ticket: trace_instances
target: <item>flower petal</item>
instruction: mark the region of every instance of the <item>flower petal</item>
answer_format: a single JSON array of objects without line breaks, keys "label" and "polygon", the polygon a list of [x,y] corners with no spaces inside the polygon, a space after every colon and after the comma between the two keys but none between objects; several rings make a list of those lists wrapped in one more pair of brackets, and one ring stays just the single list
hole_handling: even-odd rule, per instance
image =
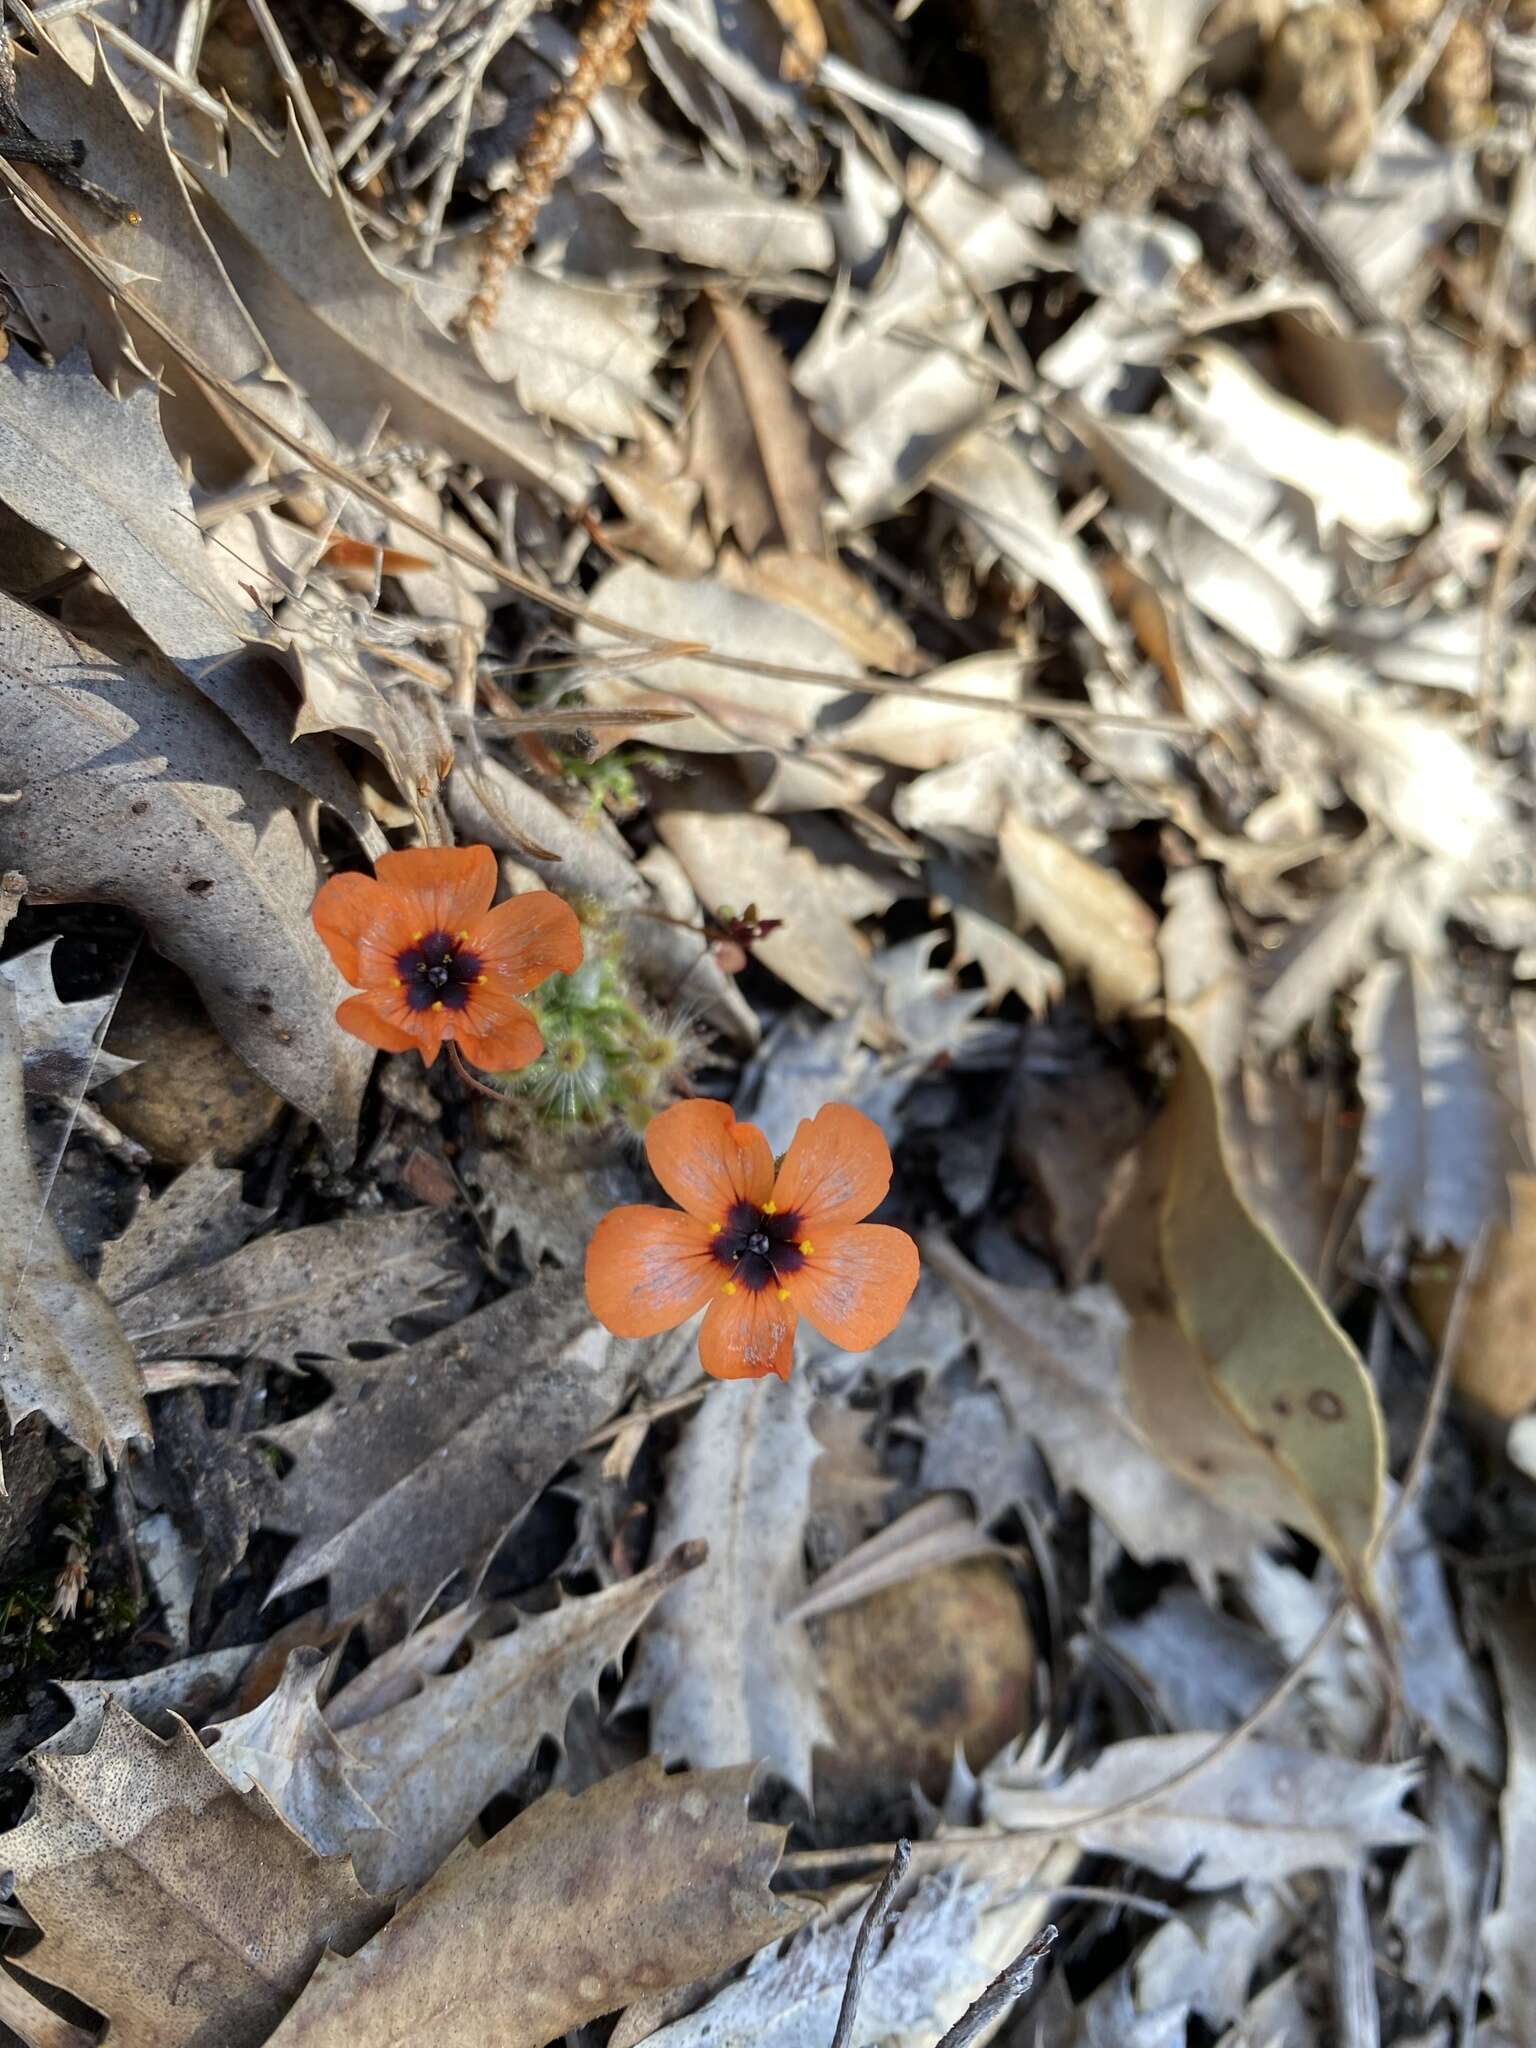
[{"label": "flower petal", "polygon": [[677,1327],[719,1293],[723,1270],[712,1254],[710,1234],[700,1222],[677,1212],[643,1204],[616,1208],[600,1221],[588,1245],[585,1267],[587,1299],[594,1315],[608,1330],[621,1337],[644,1337]]},{"label": "flower petal", "polygon": [[718,1289],[699,1329],[699,1356],[704,1372],[720,1379],[758,1378],[773,1373],[786,1380],[792,1369],[796,1312],[793,1301],[779,1301],[777,1290],[770,1285],[758,1291],[740,1286],[731,1296]]},{"label": "flower petal", "polygon": [[488,981],[472,988],[467,1008],[451,1016],[446,1035],[453,1038],[463,1057],[473,1065],[493,1072],[512,1071],[528,1066],[543,1050],[543,1040],[534,1017],[523,1004]]},{"label": "flower petal", "polygon": [[412,931],[443,931],[453,934],[472,926],[489,909],[497,884],[497,864],[492,848],[483,845],[457,848],[425,848],[386,853],[377,859],[375,870],[379,882],[398,897],[410,898],[415,918]]},{"label": "flower petal", "polygon": [[[419,1049],[427,1056],[424,1041],[428,1035],[421,1028],[420,1013],[411,1013],[392,990],[372,990],[346,999],[336,1010],[336,1021],[343,1029],[367,1043],[391,1052]],[[430,1056],[435,1058],[437,1047],[433,1044]]]},{"label": "flower petal", "polygon": [[862,1113],[843,1104],[828,1104],[812,1120],[802,1120],[779,1169],[772,1195],[780,1212],[797,1214],[812,1240],[830,1226],[858,1221],[879,1205],[889,1188],[893,1164],[888,1146],[878,1126]]},{"label": "flower petal", "polygon": [[784,1278],[794,1304],[813,1326],[832,1343],[848,1351],[866,1351],[887,1338],[900,1320],[919,1279],[919,1254],[915,1243],[905,1232],[888,1226],[862,1224],[818,1230],[814,1251],[802,1268]]},{"label": "flower petal", "polygon": [[340,973],[354,986],[364,986],[365,977],[359,963],[359,942],[371,935],[382,920],[387,919],[393,906],[389,893],[374,879],[358,872],[334,875],[322,885],[315,898],[311,912],[312,922]]},{"label": "flower petal", "polygon": [[556,972],[572,972],[582,963],[583,951],[580,926],[570,906],[550,891],[536,891],[512,897],[493,908],[471,926],[467,947],[480,957],[488,974],[499,979],[515,993],[526,993]]},{"label": "flower petal", "polygon": [[645,1132],[645,1146],[651,1169],[667,1194],[690,1214],[707,1222],[721,1222],[734,1202],[747,1201],[759,1207],[769,1199],[773,1184],[773,1159],[765,1137],[756,1127],[738,1122],[727,1104],[697,1098],[677,1104],[652,1119]]}]

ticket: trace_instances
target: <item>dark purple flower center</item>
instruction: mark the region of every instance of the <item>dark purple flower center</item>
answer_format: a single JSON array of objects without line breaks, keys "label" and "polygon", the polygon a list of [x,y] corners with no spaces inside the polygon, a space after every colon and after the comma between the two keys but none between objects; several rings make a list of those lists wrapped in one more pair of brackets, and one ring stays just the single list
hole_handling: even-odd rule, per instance
[{"label": "dark purple flower center", "polygon": [[483,965],[480,956],[466,949],[462,943],[465,933],[455,937],[440,929],[422,934],[396,955],[396,971],[407,1006],[413,1011],[425,1011],[440,1003],[447,1010],[462,1011],[468,1004],[471,987],[482,977]]},{"label": "dark purple flower center", "polygon": [[806,1255],[800,1248],[805,1230],[798,1212],[771,1213],[745,1201],[733,1204],[712,1243],[713,1256],[728,1270],[728,1278],[752,1292],[780,1284],[784,1276],[804,1267]]}]

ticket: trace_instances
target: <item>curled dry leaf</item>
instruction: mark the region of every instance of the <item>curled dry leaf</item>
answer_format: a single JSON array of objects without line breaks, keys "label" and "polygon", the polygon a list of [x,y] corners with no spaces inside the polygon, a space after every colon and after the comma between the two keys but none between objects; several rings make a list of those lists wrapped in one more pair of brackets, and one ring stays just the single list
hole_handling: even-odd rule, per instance
[{"label": "curled dry leaf", "polygon": [[1144,1008],[1155,997],[1162,982],[1156,942],[1157,920],[1142,899],[1114,871],[1073,851],[1063,840],[1030,824],[1011,807],[1004,814],[997,836],[1004,870],[1013,891],[1021,930],[1042,929],[1065,965],[1086,975],[1098,1015],[1107,1020]]},{"label": "curled dry leaf", "polygon": [[269,1433],[297,1461],[270,1520],[299,1537],[272,1589],[272,1598],[328,1575],[332,1615],[350,1617],[376,1597],[398,1590],[412,1622],[458,1570],[475,1582],[506,1532],[588,1434],[616,1408],[635,1363],[634,1347],[610,1338],[589,1320],[579,1274],[548,1274],[421,1343],[369,1364],[366,1381],[356,1374],[320,1408]]},{"label": "curled dry leaf", "polygon": [[751,312],[712,292],[693,331],[693,373],[688,406],[690,425],[688,474],[700,484],[711,529],[717,543],[730,531],[749,557],[766,543],[778,540],[792,553],[815,554],[822,545],[821,510],[825,485],[814,456],[811,422],[790,383],[782,351]]},{"label": "curled dry leaf", "polygon": [[278,1092],[319,1122],[336,1151],[351,1155],[357,1107],[373,1056],[334,1027],[336,979],[307,914],[320,880],[317,858],[294,811],[292,786],[267,773],[228,722],[175,671],[138,656],[115,662],[25,606],[0,595],[0,787],[21,790],[20,801],[0,808],[0,866],[22,869],[37,900],[114,902],[138,915],[157,947],[193,980],[213,1021],[243,1060]]},{"label": "curled dry leaf", "polygon": [[[1002,1828],[1031,1828],[1073,1835],[1086,1851],[1128,1859],[1202,1892],[1261,1881],[1276,1882],[1311,1869],[1359,1870],[1370,1853],[1422,1841],[1424,1829],[1402,1806],[1417,1774],[1411,1765],[1373,1766],[1252,1738],[1203,1765],[1220,1738],[1207,1732],[1131,1739],[1109,1745],[1094,1762],[1049,1790],[1022,1781],[1017,1769],[1001,1761],[983,1780],[983,1812]],[[1098,1810],[1132,1798],[1141,1801],[1133,1811],[1098,1818]],[[1191,1774],[1162,1792],[1161,1785],[1187,1771]]]},{"label": "curled dry leaf", "polygon": [[184,1723],[164,1742],[110,1702],[89,1750],[36,1753],[29,1764],[37,1795],[28,1820],[2,1838],[19,1897],[44,1934],[27,1958],[28,1972],[104,2011],[122,2048],[255,2048],[268,2037],[323,1952],[352,1950],[376,1928],[385,1908],[364,1893],[345,1859],[320,1859],[286,1826],[260,1794],[234,1792]]},{"label": "curled dry leaf", "polygon": [[1497,1910],[1483,1924],[1488,1959],[1488,1989],[1510,2041],[1522,2041],[1536,2025],[1536,1958],[1533,1954],[1526,1906],[1536,1879],[1536,1629],[1527,1613],[1506,1611],[1492,1618],[1488,1636],[1502,1696],[1511,1763],[1498,1810],[1502,1856]]},{"label": "curled dry leaf", "polygon": [[645,1626],[623,1704],[651,1706],[652,1746],[659,1755],[701,1767],[744,1757],[756,1757],[804,1795],[811,1793],[811,1749],[828,1734],[819,1700],[815,1660],[802,1623],[785,1618],[805,1590],[803,1546],[812,1468],[821,1450],[810,1429],[811,1391],[803,1374],[783,1384],[775,1380],[711,1388],[670,1462],[667,1492],[658,1518],[657,1543],[666,1546],[703,1536],[711,1547],[704,1567],[689,1576]]},{"label": "curled dry leaf", "polygon": [[922,1245],[925,1264],[958,1293],[974,1319],[986,1374],[1001,1388],[1020,1428],[1036,1437],[1060,1485],[1081,1492],[1132,1556],[1142,1563],[1169,1557],[1181,1559],[1209,1590],[1219,1569],[1238,1570],[1265,1531],[1206,1498],[1160,1458],[1155,1441],[1133,1414],[1120,1385],[1118,1357],[1127,1324],[1109,1290],[1089,1287],[1071,1295],[1000,1286],[977,1271],[947,1239],[929,1232]]},{"label": "curled dry leaf", "polygon": [[129,1439],[150,1437],[149,1421],[131,1348],[110,1305],[74,1262],[46,1206],[33,1171],[22,1070],[23,1040],[15,990],[0,978],[0,1390],[11,1425],[37,1410],[83,1448],[119,1459]]},{"label": "curled dry leaf", "polygon": [[441,2048],[535,2048],[639,1997],[712,1975],[794,1930],[802,1915],[766,1885],[781,1852],[784,1830],[748,1821],[744,1805],[755,1767],[665,1776],[657,1759],[649,1759],[572,1799],[562,1791],[548,1793],[481,1848],[456,1857],[349,1963],[327,1957],[286,2020],[271,2037],[271,2048],[355,2048],[355,2043],[411,2039],[427,2017]]},{"label": "curled dry leaf", "polygon": [[[217,1740],[209,1751],[212,1761],[237,1792],[246,1793],[259,1786],[279,1814],[321,1856],[352,1854],[354,1867],[362,1873],[355,1846],[377,1834],[381,1822],[360,1791],[351,1755],[322,1716],[318,1694],[328,1675],[328,1658],[314,1648],[291,1651],[277,1687],[248,1712],[216,1725]],[[369,1881],[366,1889],[382,1897],[393,1888]]]},{"label": "curled dry leaf", "polygon": [[1284,1522],[1317,1540],[1337,1565],[1350,1596],[1371,1612],[1370,1557],[1380,1517],[1384,1482],[1384,1430],[1374,1387],[1360,1359],[1302,1273],[1243,1205],[1224,1155],[1219,1103],[1209,1074],[1189,1037],[1173,1025],[1180,1064],[1167,1105],[1140,1147],[1136,1174],[1105,1237],[1105,1268],[1133,1320],[1122,1360],[1131,1408],[1161,1456],[1194,1485],[1235,1512]]}]

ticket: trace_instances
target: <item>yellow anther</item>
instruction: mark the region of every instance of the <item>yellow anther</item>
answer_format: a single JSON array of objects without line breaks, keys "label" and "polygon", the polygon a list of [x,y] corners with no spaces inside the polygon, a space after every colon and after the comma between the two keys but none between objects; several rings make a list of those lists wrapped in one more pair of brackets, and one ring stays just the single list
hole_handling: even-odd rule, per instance
[{"label": "yellow anther", "polygon": [[463,944],[467,942],[469,935],[467,930],[460,930],[455,936],[455,944]]},{"label": "yellow anther", "polygon": [[426,934],[424,930],[413,933],[412,940],[412,944],[418,944],[425,938]]},{"label": "yellow anther", "polygon": [[798,1248],[802,1255],[806,1256],[810,1256],[814,1254],[814,1245],[808,1240],[801,1240],[799,1244]]},{"label": "yellow anther", "polygon": [[777,1205],[774,1201],[770,1200],[764,1205],[763,1214],[771,1216],[778,1214]]},{"label": "yellow anther", "polygon": [[432,1003],[431,1008],[434,1012],[440,1012],[444,1006],[442,1000],[437,1000]]},{"label": "yellow anther", "polygon": [[735,1295],[737,1291],[736,1283],[729,1281],[723,1284],[722,1292],[727,1295]]},{"label": "yellow anther", "polygon": [[404,984],[402,978],[396,977],[392,979],[391,985],[397,989],[402,988]]},{"label": "yellow anther", "polygon": [[709,1225],[710,1235],[717,1235],[721,1233],[723,1226],[721,1222],[715,1222]]},{"label": "yellow anther", "polygon": [[777,1299],[781,1302],[787,1301],[790,1297],[790,1291],[786,1288],[781,1288],[777,1290]]}]

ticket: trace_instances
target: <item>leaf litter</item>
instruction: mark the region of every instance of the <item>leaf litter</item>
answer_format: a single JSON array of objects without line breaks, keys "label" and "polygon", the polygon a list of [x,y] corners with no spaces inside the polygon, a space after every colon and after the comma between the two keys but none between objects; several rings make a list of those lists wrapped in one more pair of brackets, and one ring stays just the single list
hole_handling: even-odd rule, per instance
[{"label": "leaf litter", "polygon": [[[1536,1711],[1528,1621],[1536,1398],[1529,1357],[1532,604],[1530,128],[1536,81],[1522,10],[1235,10],[999,3],[871,9],[796,0],[149,7],[12,8],[15,106],[0,103],[0,1395],[0,1682],[11,1776],[0,2023],[25,2044],[375,2040],[863,2043],[962,2048],[971,2001],[1005,2041],[1261,2048],[1536,2039],[1536,1993],[1519,1935]],[[666,1105],[704,1096],[760,1123],[776,1152],[829,1100],[870,1115],[895,1154],[882,1221],[919,1239],[925,1276],[898,1331],[864,1350],[805,1337],[790,1381],[700,1382],[692,1331],[622,1342],[592,1321],[579,1270],[599,1218],[654,1191],[635,1140]],[[322,881],[393,848],[490,845],[504,894],[553,889],[582,922],[583,967],[528,994],[544,1053],[488,1085],[349,1038],[309,908]],[[135,1037],[133,1080],[184,1118],[263,1086],[274,1115],[245,1151],[184,1165],[111,1121],[112,1014],[144,946],[182,971],[208,1027],[196,1068],[168,1028]],[[864,1913],[901,1837],[916,1867]]]}]

